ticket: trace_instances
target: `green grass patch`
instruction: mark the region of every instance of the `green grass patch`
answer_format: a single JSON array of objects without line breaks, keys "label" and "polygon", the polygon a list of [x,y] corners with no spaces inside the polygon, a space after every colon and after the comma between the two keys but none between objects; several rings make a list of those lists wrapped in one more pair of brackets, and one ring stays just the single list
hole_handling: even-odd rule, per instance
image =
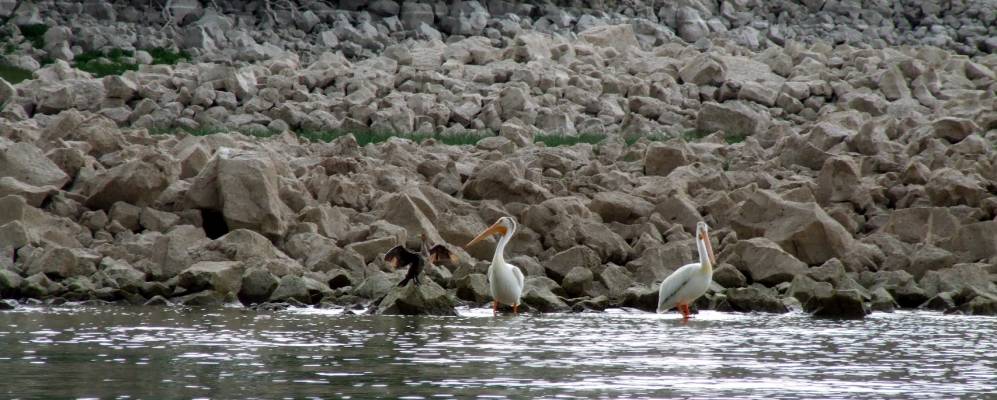
[{"label": "green grass patch", "polygon": [[574,136],[559,134],[541,134],[535,135],[534,142],[537,143],[542,143],[549,147],[564,146],[570,146],[581,143],[592,144],[596,144],[601,142],[607,138],[607,135],[599,133],[581,133]]},{"label": "green grass patch", "polygon": [[[360,146],[384,142],[393,137],[404,138],[419,142],[432,138],[438,142],[450,145],[473,145],[487,136],[476,132],[456,133],[457,134],[421,133],[401,134],[393,132],[368,130],[330,130],[328,131],[299,131],[295,132],[299,137],[315,142],[329,142],[345,136],[352,134]],[[184,133],[195,136],[205,136],[218,133],[237,132],[249,136],[260,138],[272,137],[276,134],[268,131],[223,128],[219,127],[201,127],[194,129],[181,128],[163,129],[153,129],[149,132],[154,135]]]},{"label": "green grass patch", "polygon": [[174,65],[178,63],[182,60],[190,60],[191,57],[189,53],[183,50],[176,52],[166,48],[160,47],[149,49],[147,51],[153,58],[152,64],[159,64]]},{"label": "green grass patch", "polygon": [[32,78],[32,72],[27,70],[12,66],[0,64],[0,78],[1,78],[12,84],[16,84],[25,80]]},{"label": "green grass patch", "polygon": [[74,58],[75,67],[99,77],[111,75],[119,75],[131,70],[137,70],[138,66],[126,59],[134,56],[132,51],[117,49],[112,49],[105,51],[89,51],[82,53]]},{"label": "green grass patch", "polygon": [[627,146],[632,146],[642,139],[645,139],[652,142],[657,141],[665,141],[673,137],[663,133],[650,133],[643,136],[626,136],[624,139]]},{"label": "green grass patch", "polygon": [[34,48],[41,49],[45,47],[44,35],[50,27],[44,24],[30,24],[28,25],[22,25],[18,26],[21,33],[32,45]]}]

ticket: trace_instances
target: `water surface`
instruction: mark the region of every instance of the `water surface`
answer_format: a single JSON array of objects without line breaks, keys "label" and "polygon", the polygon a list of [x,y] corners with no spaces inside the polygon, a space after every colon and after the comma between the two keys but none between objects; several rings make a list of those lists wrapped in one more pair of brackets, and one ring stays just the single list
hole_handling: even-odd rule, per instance
[{"label": "water surface", "polygon": [[629,398],[670,397],[697,398],[996,398],[997,386],[997,318],[956,316],[917,312],[875,314],[863,321],[815,320],[800,314],[773,315],[705,312],[683,325],[677,316],[617,311],[607,313],[491,317],[489,309],[462,310],[461,317],[401,317],[342,315],[336,310],[296,309],[274,312],[258,312],[234,308],[203,311],[115,307],[24,308],[0,313],[0,398],[94,398],[147,399],[174,398],[590,398],[594,397]]}]

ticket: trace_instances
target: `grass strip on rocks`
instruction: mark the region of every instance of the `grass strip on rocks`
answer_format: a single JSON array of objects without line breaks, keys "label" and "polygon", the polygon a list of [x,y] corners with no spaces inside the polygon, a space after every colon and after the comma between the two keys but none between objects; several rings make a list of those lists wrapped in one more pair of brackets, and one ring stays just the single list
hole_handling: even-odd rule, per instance
[{"label": "grass strip on rocks", "polygon": [[[360,146],[385,142],[395,137],[421,142],[431,139],[439,143],[456,146],[477,144],[480,140],[493,136],[489,133],[473,131],[457,133],[402,133],[387,131],[355,129],[356,130],[339,129],[335,130],[301,130],[293,132],[299,137],[313,142],[329,142],[351,134]],[[542,133],[535,135],[534,142],[549,147],[566,147],[578,144],[589,144],[596,145],[605,141],[610,136],[602,133],[582,133],[575,135],[553,134]],[[220,133],[234,132],[257,138],[268,138],[278,134],[268,130],[235,129],[207,126],[195,128],[178,128],[150,129],[150,133],[155,135],[172,134],[185,134],[195,136],[205,136]],[[706,137],[697,131],[689,131],[681,135],[671,135],[663,133],[652,133],[639,137],[626,137],[624,140],[627,146],[632,146],[643,139],[647,141],[663,141],[679,137],[687,141],[696,141]],[[726,135],[725,138],[730,145],[744,141],[745,135]]]},{"label": "grass strip on rocks", "polygon": [[133,62],[133,52],[127,50],[114,49],[107,51],[89,51],[82,53],[73,59],[76,68],[92,74],[96,77],[102,77],[110,75],[120,75],[128,71],[138,69],[138,65]]}]

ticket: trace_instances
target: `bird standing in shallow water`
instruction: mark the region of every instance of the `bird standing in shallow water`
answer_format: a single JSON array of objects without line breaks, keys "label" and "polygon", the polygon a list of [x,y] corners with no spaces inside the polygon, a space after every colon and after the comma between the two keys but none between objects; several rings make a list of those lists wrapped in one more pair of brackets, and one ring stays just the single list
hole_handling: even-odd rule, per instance
[{"label": "bird standing in shallow water", "polygon": [[497,313],[499,304],[506,304],[512,306],[514,313],[518,313],[518,308],[524,285],[524,277],[521,270],[517,266],[504,262],[504,249],[515,233],[516,223],[512,217],[503,217],[473,239],[463,247],[467,248],[492,235],[502,235],[497,246],[496,246],[492,262],[488,270],[488,279],[490,290],[493,300],[493,313]]},{"label": "bird standing in shallow water", "polygon": [[682,266],[666,278],[660,285],[657,312],[663,313],[676,306],[683,315],[683,320],[687,320],[690,316],[689,304],[704,294],[712,281],[713,266],[715,259],[708,232],[708,225],[704,222],[698,222],[696,230],[696,243],[700,259],[700,263],[693,263]]}]

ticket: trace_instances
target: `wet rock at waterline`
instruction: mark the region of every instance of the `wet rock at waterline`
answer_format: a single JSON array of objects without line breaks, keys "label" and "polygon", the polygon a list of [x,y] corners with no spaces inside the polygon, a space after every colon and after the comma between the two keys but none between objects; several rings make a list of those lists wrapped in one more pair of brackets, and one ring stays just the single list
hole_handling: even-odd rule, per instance
[{"label": "wet rock at waterline", "polygon": [[388,293],[375,307],[372,311],[376,314],[397,315],[456,315],[455,304],[447,291],[431,280],[421,284],[411,283],[405,286],[392,288]]}]

